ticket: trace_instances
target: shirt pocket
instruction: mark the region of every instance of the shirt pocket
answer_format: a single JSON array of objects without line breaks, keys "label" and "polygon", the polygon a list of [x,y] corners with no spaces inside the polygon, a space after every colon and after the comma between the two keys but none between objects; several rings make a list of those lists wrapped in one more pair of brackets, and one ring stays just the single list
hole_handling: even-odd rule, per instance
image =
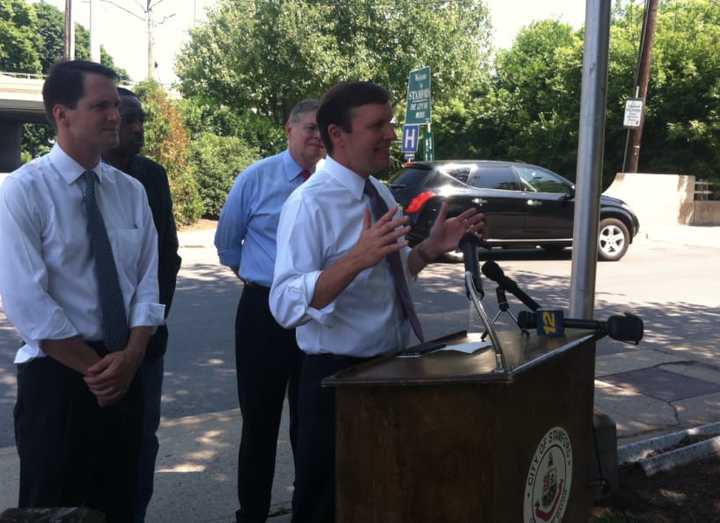
[{"label": "shirt pocket", "polygon": [[139,270],[138,266],[141,254],[143,235],[141,229],[135,228],[117,228],[108,230],[108,235],[117,269],[119,279],[124,281],[133,287],[137,285],[139,277]]}]

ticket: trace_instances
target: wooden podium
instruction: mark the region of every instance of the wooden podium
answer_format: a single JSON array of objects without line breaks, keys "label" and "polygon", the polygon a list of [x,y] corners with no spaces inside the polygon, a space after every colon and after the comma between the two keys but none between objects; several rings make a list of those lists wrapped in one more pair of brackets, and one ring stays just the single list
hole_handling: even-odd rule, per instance
[{"label": "wooden podium", "polygon": [[[584,331],[568,330],[562,338],[526,337],[517,332],[499,332],[507,367],[497,372],[492,348],[470,355],[454,352],[436,352],[414,357],[384,357],[346,370],[324,380],[323,385],[336,387],[336,523],[415,523],[586,522],[593,500],[590,486],[595,336]],[[464,336],[448,343],[473,341]]]}]

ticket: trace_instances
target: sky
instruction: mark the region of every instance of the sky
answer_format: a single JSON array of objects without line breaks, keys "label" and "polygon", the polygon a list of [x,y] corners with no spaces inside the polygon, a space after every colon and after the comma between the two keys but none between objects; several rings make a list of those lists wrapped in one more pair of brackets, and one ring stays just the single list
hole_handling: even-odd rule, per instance
[{"label": "sky", "polygon": [[[127,70],[133,81],[145,79],[147,71],[147,35],[145,23],[141,20],[144,16],[141,6],[146,0],[97,0],[98,11],[97,24],[101,43],[113,57],[117,65]],[[485,0],[489,8],[494,29],[494,48],[509,48],[520,29],[533,21],[550,18],[558,19],[578,29],[584,22],[585,0]],[[174,74],[174,57],[188,39],[189,31],[195,23],[201,23],[205,18],[205,10],[215,4],[217,0],[160,0],[154,11],[154,19],[159,21],[167,17],[164,23],[156,28],[154,38],[155,44],[156,79],[169,87],[178,80]],[[76,21],[88,28],[90,5],[88,0],[73,0],[73,10]],[[43,0],[64,11],[65,0]]]}]

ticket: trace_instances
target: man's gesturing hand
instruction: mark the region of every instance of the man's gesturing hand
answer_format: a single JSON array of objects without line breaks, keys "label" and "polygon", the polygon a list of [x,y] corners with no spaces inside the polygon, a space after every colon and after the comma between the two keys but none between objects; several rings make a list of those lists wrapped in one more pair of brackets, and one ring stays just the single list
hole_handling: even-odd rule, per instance
[{"label": "man's gesturing hand", "polygon": [[453,218],[447,219],[448,206],[447,202],[443,202],[440,210],[428,237],[425,241],[428,250],[432,255],[437,256],[453,250],[457,248],[459,240],[465,233],[469,233],[481,235],[484,230],[484,215],[473,208],[465,210],[463,213]]},{"label": "man's gesturing hand", "polygon": [[409,232],[410,227],[405,225],[409,219],[405,216],[393,218],[399,208],[395,206],[382,216],[376,223],[372,223],[370,210],[366,208],[363,219],[363,228],[360,238],[349,254],[357,260],[358,266],[364,269],[374,266],[378,263],[388,254],[399,250],[408,244],[403,237]]}]

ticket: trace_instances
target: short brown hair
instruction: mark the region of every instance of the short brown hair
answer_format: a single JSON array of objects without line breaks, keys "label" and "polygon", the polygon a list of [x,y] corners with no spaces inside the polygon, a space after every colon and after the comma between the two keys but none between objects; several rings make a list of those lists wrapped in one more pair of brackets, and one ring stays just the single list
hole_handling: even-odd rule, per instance
[{"label": "short brown hair", "polygon": [[390,100],[390,93],[384,88],[370,81],[341,82],[328,91],[323,97],[317,115],[317,121],[323,142],[328,153],[332,153],[333,147],[328,131],[329,125],[333,124],[337,125],[347,132],[352,132],[352,109],[367,104],[387,104]]},{"label": "short brown hair", "polygon": [[84,79],[87,74],[96,74],[104,76],[114,81],[118,78],[116,73],[111,69],[98,63],[82,60],[57,62],[51,68],[43,86],[42,93],[46,115],[50,123],[55,125],[52,113],[53,108],[57,103],[74,109],[84,94]]}]

